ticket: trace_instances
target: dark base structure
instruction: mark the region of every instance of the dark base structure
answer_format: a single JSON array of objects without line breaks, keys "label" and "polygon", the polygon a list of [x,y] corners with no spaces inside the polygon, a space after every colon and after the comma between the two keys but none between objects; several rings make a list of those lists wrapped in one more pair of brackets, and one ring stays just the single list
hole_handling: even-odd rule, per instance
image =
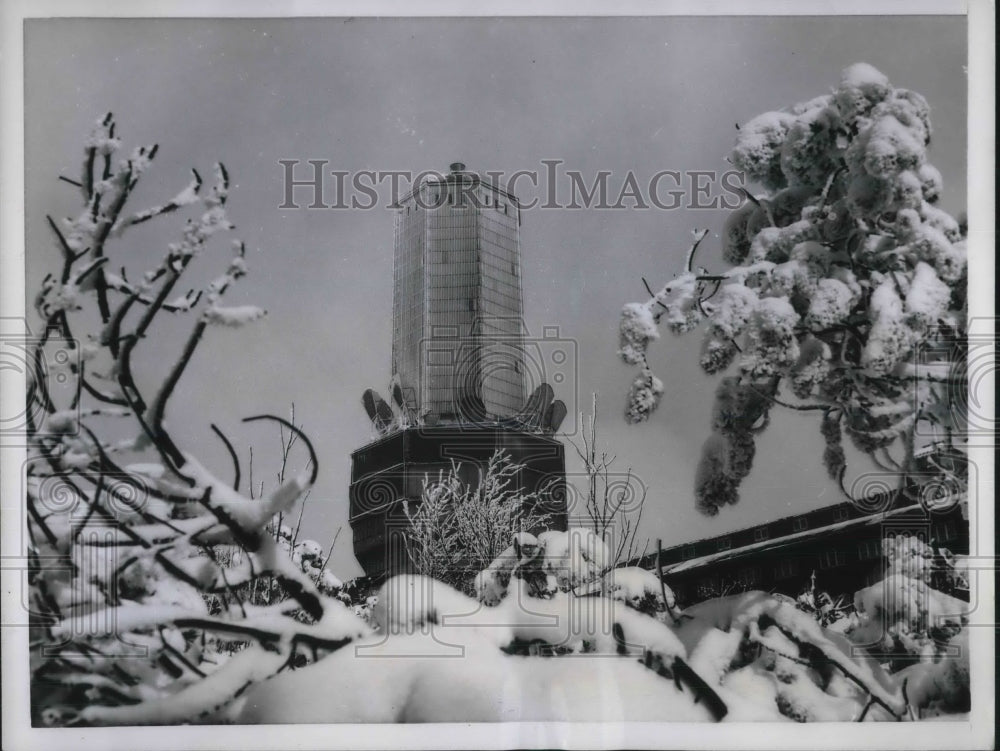
[{"label": "dark base structure", "polygon": [[541,508],[554,515],[551,529],[565,529],[567,521],[564,446],[553,436],[516,430],[496,424],[470,424],[411,427],[388,434],[353,452],[350,492],[350,522],[355,556],[368,577],[378,578],[399,573],[408,567],[404,536],[408,525],[402,502],[419,503],[425,476],[433,481],[442,472],[447,473],[454,462],[460,464],[462,480],[473,484],[493,453],[500,449],[516,464],[524,465],[517,482],[524,493],[539,493]]}]

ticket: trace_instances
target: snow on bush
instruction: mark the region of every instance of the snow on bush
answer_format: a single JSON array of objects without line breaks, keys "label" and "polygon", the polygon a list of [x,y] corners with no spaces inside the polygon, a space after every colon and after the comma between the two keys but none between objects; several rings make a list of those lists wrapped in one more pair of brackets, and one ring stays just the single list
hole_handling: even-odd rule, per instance
[{"label": "snow on bush", "polygon": [[[240,721],[402,721],[609,720],[614,719],[683,721],[720,719],[719,694],[686,667],[684,645],[665,624],[605,597],[581,597],[562,591],[544,599],[531,596],[522,579],[514,579],[515,592],[491,609],[442,583],[414,575],[391,578],[379,592],[375,618],[382,636],[359,641],[350,649],[286,677],[280,676],[247,694]],[[562,660],[518,655],[517,644],[543,644],[564,654],[593,655],[593,659]],[[764,711],[736,698],[733,703],[741,709],[728,719],[778,719],[775,710]],[[316,688],[331,680],[347,682],[353,690],[333,699]]]},{"label": "snow on bush", "polygon": [[[391,577],[378,591],[371,618],[376,633],[305,667],[279,675],[252,688],[234,707],[232,716],[239,722],[455,722],[528,720],[543,721],[893,721],[967,710],[968,667],[959,662],[930,658],[893,675],[852,636],[823,626],[847,608],[812,588],[797,600],[757,591],[713,599],[687,608],[675,620],[662,611],[674,608],[673,595],[652,571],[628,567],[598,572],[602,549],[584,529],[533,535],[518,533],[507,551],[482,572],[494,589],[491,596],[469,597],[445,583],[418,574]],[[893,566],[910,573],[927,569],[912,562],[923,553],[913,542],[896,540],[886,549]],[[546,572],[573,562],[592,579],[563,576],[557,582]],[[333,685],[350,685],[351,691],[329,692]],[[948,646],[959,647],[962,633]]]},{"label": "snow on bush", "polygon": [[744,692],[763,704],[775,703],[782,715],[798,721],[821,721],[888,720],[907,717],[907,703],[901,688],[876,661],[867,658],[844,637],[821,626],[810,614],[799,609],[791,598],[753,591],[702,602],[684,610],[685,619],[674,629],[689,651],[692,667],[717,678],[723,686]]},{"label": "snow on bush", "polygon": [[929,662],[949,652],[945,644],[967,624],[968,603],[936,588],[938,568],[949,565],[929,545],[913,535],[897,535],[883,540],[883,551],[886,567],[883,579],[856,593],[854,603],[858,616],[858,625],[847,633],[856,643],[865,645],[874,652],[892,655],[896,664],[906,664],[911,658]]},{"label": "snow on bush", "polygon": [[671,589],[662,582],[659,576],[648,570],[640,567],[623,567],[613,569],[605,574],[602,581],[602,590],[613,599],[624,602],[634,609],[649,613],[673,610],[676,606],[676,600]]},{"label": "snow on bush", "polygon": [[969,663],[969,632],[966,628],[947,641],[948,651],[906,667],[894,676],[901,685],[905,685],[909,702],[919,713],[920,719],[952,715],[960,715],[969,711],[971,705]]},{"label": "snow on bush", "polygon": [[403,507],[410,525],[406,541],[406,553],[416,572],[447,582],[460,589],[470,591],[479,585],[471,580],[474,573],[498,558],[505,558],[503,551],[509,546],[512,530],[523,530],[521,540],[531,538],[529,531],[547,527],[552,514],[545,510],[537,493],[525,493],[516,480],[525,466],[515,462],[504,452],[499,450],[492,454],[485,467],[478,469],[476,482],[464,481],[461,463],[453,461],[448,471],[441,471],[436,479],[424,476],[420,501],[414,505],[404,499]]},{"label": "snow on bush", "polygon": [[507,590],[513,579],[524,580],[530,588],[534,597],[548,597],[559,591],[564,592],[597,581],[613,567],[613,561],[610,550],[600,536],[590,529],[574,527],[565,531],[545,530],[536,536],[525,533],[516,534],[513,543],[475,577],[475,596],[488,605],[497,605],[507,594]]},{"label": "snow on bush", "polygon": [[[530,586],[530,572],[512,571],[507,597],[490,607],[439,582],[411,574],[390,579],[379,592],[374,621],[379,632],[302,669],[276,677],[250,690],[239,703],[237,719],[244,722],[489,721],[520,720],[592,721],[629,720],[664,721],[760,720],[839,721],[909,719],[912,707],[903,684],[841,635],[827,630],[789,598],[757,592],[715,599],[688,608],[676,623],[645,614],[629,605],[654,590],[652,573],[622,568],[617,586],[600,586],[584,597],[571,590],[539,595]],[[919,677],[919,698],[941,695],[940,684],[957,681],[953,669],[938,667]],[[332,694],[325,686],[348,684],[353,690]]]},{"label": "snow on bush", "polygon": [[851,633],[852,638],[861,643],[889,652],[900,647],[905,654],[920,656],[933,656],[939,653],[942,642],[941,635],[958,631],[965,623],[968,603],[933,589],[926,583],[893,570],[882,580],[858,592],[855,596],[855,607],[861,620],[859,624]]},{"label": "snow on bush", "polygon": [[904,695],[909,716],[923,719],[945,714],[967,713],[970,707],[968,632],[966,628],[969,603],[952,595],[964,587],[955,570],[956,559],[945,548],[934,549],[915,536],[903,534],[887,537],[883,541],[884,568],[881,579],[855,593],[851,601],[834,600],[827,593],[815,590],[815,581],[796,599],[796,607],[833,632],[843,635],[858,651],[862,651],[889,672],[892,681]]},{"label": "snow on bush", "polygon": [[604,541],[589,529],[573,527],[566,531],[547,531],[540,534],[538,539],[541,547],[542,570],[555,578],[558,585],[561,590],[577,587],[598,577],[610,563],[610,552]]},{"label": "snow on bush", "polygon": [[[626,304],[621,317],[621,359],[638,369],[628,395],[626,421],[644,422],[658,406],[663,384],[650,369],[645,353],[664,319],[673,333],[683,333],[706,322],[700,362],[707,374],[719,373],[736,366],[740,388],[753,390],[766,402],[754,418],[764,425],[771,405],[784,404],[783,389],[790,389],[794,408],[820,412],[827,445],[824,461],[834,478],[842,481],[845,464],[838,438],[844,432],[861,451],[871,455],[901,446],[902,457],[873,456],[880,466],[913,470],[912,435],[918,421],[933,425],[947,442],[964,429],[950,405],[967,385],[947,372],[948,363],[960,361],[965,338],[967,254],[960,224],[937,206],[942,189],[941,173],[926,160],[931,130],[928,103],[917,93],[892,86],[885,75],[863,62],[845,69],[835,91],[784,110],[760,115],[741,126],[729,160],[763,190],[727,217],[722,239],[724,259],[734,267],[717,275],[695,267],[694,258],[708,231],[697,233],[681,273],[644,302]],[[696,482],[696,506],[709,515],[738,499],[738,487],[752,460],[755,427],[734,437],[713,435],[706,442]],[[930,374],[915,365],[943,359],[945,374]],[[941,354],[940,344],[955,344],[955,353]]]},{"label": "snow on bush", "polygon": [[[477,629],[435,629],[432,636],[416,633],[383,640],[373,638],[357,642],[354,649],[342,650],[311,666],[278,676],[248,692],[236,721],[257,723],[478,722],[549,721],[602,722],[686,722],[711,721],[714,717],[704,701],[695,704],[689,691],[647,669],[636,659],[559,659],[507,655]],[[744,711],[731,710],[726,720],[781,720],[776,711],[766,712],[737,696],[731,703]],[[350,690],[330,692],[333,685],[350,686]],[[453,649],[442,655],[442,641]]]}]

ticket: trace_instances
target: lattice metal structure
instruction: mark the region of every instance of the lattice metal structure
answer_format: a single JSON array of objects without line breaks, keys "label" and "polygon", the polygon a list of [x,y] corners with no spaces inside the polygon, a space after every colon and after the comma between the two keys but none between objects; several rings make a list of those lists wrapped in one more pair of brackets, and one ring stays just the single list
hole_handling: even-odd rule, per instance
[{"label": "lattice metal structure", "polygon": [[447,175],[425,180],[397,203],[394,251],[392,374],[399,379],[409,409],[435,423],[480,422],[516,414],[525,405],[524,342],[519,237],[520,214],[517,199],[495,183],[455,162]]}]

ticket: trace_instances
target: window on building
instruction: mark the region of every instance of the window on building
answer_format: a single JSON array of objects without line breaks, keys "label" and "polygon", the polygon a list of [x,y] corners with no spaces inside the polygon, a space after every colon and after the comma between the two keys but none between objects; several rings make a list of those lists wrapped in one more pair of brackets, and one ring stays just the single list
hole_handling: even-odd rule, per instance
[{"label": "window on building", "polygon": [[877,540],[870,540],[860,543],[858,547],[859,557],[863,560],[869,560],[881,557],[882,553],[882,549],[881,542]]},{"label": "window on building", "polygon": [[684,547],[682,553],[683,560],[687,560],[695,557],[697,551],[695,545],[688,545]]},{"label": "window on building", "polygon": [[799,562],[796,560],[782,560],[775,569],[775,577],[779,579],[784,579],[792,577],[798,573],[799,567]]},{"label": "window on building", "polygon": [[797,532],[807,530],[809,525],[808,520],[804,517],[799,517],[794,519],[792,525],[793,531]]},{"label": "window on building", "polygon": [[934,525],[933,530],[934,537],[937,542],[941,542],[955,538],[957,535],[957,527],[954,520],[949,520],[944,522],[939,522]]},{"label": "window on building", "polygon": [[757,542],[766,540],[769,536],[769,531],[767,527],[759,527],[754,530],[754,540]]},{"label": "window on building", "polygon": [[728,537],[719,538],[717,541],[717,550],[722,551],[727,550],[731,548],[732,544],[731,538],[727,536]]},{"label": "window on building", "polygon": [[848,518],[848,512],[846,508],[841,506],[834,509],[832,513],[834,523],[845,520]]},{"label": "window on building", "polygon": [[835,568],[847,564],[847,555],[844,551],[828,550],[822,553],[820,557],[820,564],[822,568],[826,569]]}]

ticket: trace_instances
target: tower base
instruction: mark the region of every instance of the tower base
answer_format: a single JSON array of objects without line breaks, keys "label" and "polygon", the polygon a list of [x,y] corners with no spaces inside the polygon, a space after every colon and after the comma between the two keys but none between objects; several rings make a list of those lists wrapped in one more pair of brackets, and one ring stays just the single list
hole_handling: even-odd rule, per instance
[{"label": "tower base", "polygon": [[474,484],[494,453],[501,449],[514,464],[524,465],[517,477],[517,485],[523,493],[537,493],[540,497],[539,507],[552,515],[549,529],[565,530],[567,522],[564,446],[552,436],[520,431],[494,425],[440,425],[408,428],[376,440],[352,453],[349,520],[352,529],[354,554],[367,575],[380,578],[410,570],[404,539],[409,524],[403,506],[404,500],[411,504],[419,503],[425,477],[431,481],[450,470],[453,462],[461,464],[460,474],[464,482]]}]

